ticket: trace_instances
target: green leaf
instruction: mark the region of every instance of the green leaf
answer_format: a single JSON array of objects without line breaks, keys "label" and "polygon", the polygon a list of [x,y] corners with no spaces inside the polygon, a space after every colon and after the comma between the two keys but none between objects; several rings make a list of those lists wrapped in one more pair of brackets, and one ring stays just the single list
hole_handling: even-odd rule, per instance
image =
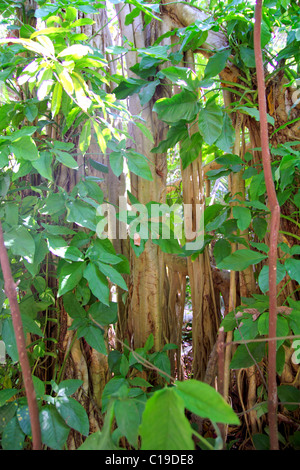
[{"label": "green leaf", "polygon": [[[288,335],[290,330],[289,329],[289,325],[288,320],[281,315],[277,315],[276,330],[276,336],[280,337]],[[263,335],[268,335],[269,333],[269,312],[264,312],[259,316],[258,323],[258,329],[260,334]],[[280,346],[280,345],[284,343],[284,340],[280,340],[278,341],[277,342],[277,351]]]},{"label": "green leaf", "polygon": [[96,322],[103,326],[108,326],[106,325],[112,324],[116,322],[118,318],[118,306],[116,302],[109,302],[109,306],[105,305],[101,302],[94,302],[90,307],[88,312]]},{"label": "green leaf", "polygon": [[86,437],[89,433],[89,420],[86,412],[82,405],[73,398],[65,396],[60,396],[55,399],[55,406],[57,410],[60,415],[64,420],[67,425],[79,432]]},{"label": "green leaf", "polygon": [[[257,108],[253,108],[244,106],[238,108],[241,112],[249,115],[254,118],[255,118],[255,120],[259,122],[260,118],[259,114],[259,110]],[[267,122],[272,125],[274,126],[274,118],[267,114]]]},{"label": "green leaf", "polygon": [[170,80],[177,85],[190,91],[196,91],[199,86],[200,81],[196,74],[193,70],[189,68],[172,66],[165,68],[160,72],[164,75]]},{"label": "green leaf", "polygon": [[291,279],[296,280],[297,283],[300,284],[300,260],[298,260],[293,258],[289,258],[285,261],[284,266],[286,270],[287,270],[288,274],[291,278]]},{"label": "green leaf", "polygon": [[149,84],[143,88],[139,94],[139,95],[141,106],[145,106],[152,98],[155,92],[156,88],[160,83],[160,80],[154,80],[156,81],[148,82]]},{"label": "green leaf", "polygon": [[139,409],[136,403],[131,399],[125,399],[123,400],[117,400],[114,405],[114,408],[116,421],[121,433],[121,435],[126,437],[130,445],[134,447],[138,447],[138,436],[140,421],[140,416]]},{"label": "green leaf", "polygon": [[219,239],[215,244],[213,251],[214,257],[217,265],[225,258],[231,254],[231,245],[227,240],[223,239]]},{"label": "green leaf", "polygon": [[63,164],[65,166],[72,169],[78,169],[78,164],[76,160],[69,154],[65,152],[59,150],[55,150],[55,154],[56,160]]},{"label": "green leaf", "polygon": [[189,136],[181,142],[180,153],[180,157],[182,161],[182,169],[186,169],[189,164],[190,164],[201,155],[201,152],[203,140],[200,134],[197,132],[198,133],[194,133],[190,138]]},{"label": "green leaf", "polygon": [[230,364],[230,368],[233,369],[248,368],[255,364],[255,360],[258,364],[262,360],[265,354],[265,342],[260,342],[258,343],[250,343],[246,346],[242,344],[238,346],[234,354]]},{"label": "green leaf", "polygon": [[90,120],[87,120],[83,126],[82,130],[80,134],[79,143],[79,148],[83,155],[85,155],[85,154],[89,148],[91,141],[91,124]]},{"label": "green leaf", "polygon": [[59,384],[56,391],[58,396],[62,397],[63,396],[69,396],[74,394],[83,383],[83,381],[78,379],[66,379],[59,383]]},{"label": "green leaf", "polygon": [[114,174],[118,177],[123,173],[123,154],[120,152],[111,152],[109,155],[109,160],[111,168]]},{"label": "green leaf", "polygon": [[51,107],[52,117],[54,117],[59,113],[61,105],[62,99],[62,95],[63,89],[60,83],[58,82],[57,82],[54,87],[52,97],[51,103]]},{"label": "green leaf", "polygon": [[107,166],[101,163],[90,158],[89,161],[90,165],[94,168],[100,172],[107,173],[109,171]]},{"label": "green leaf", "polygon": [[29,122],[33,122],[36,117],[37,117],[38,113],[38,107],[32,103],[33,104],[28,103],[25,108],[24,113]]},{"label": "green leaf", "polygon": [[147,160],[144,156],[140,154],[133,149],[127,149],[126,154],[126,156],[128,160],[128,167],[131,172],[147,180],[152,181],[153,177]]},{"label": "green leaf", "polygon": [[40,157],[36,160],[32,162],[32,166],[36,169],[43,178],[47,179],[52,182],[53,181],[52,168],[52,164],[53,158],[50,152],[44,151],[45,152],[40,152]]},{"label": "green leaf", "polygon": [[127,79],[122,81],[114,90],[114,94],[115,94],[117,99],[121,100],[127,98],[127,97],[140,92],[143,87],[149,85],[149,82],[146,80],[130,78]]},{"label": "green leaf", "polygon": [[35,251],[35,245],[34,240],[31,235],[29,231],[23,226],[19,226],[11,229],[7,232],[4,233],[4,240],[6,248],[11,250],[14,255],[18,255],[24,257],[29,263],[33,262]]},{"label": "green leaf", "polygon": [[249,226],[250,225],[252,216],[251,217],[251,212],[248,208],[240,206],[234,206],[232,209],[233,217],[237,219],[237,224],[238,228],[242,231],[246,230]]},{"label": "green leaf", "polygon": [[93,231],[96,231],[97,224],[100,219],[101,218],[97,216],[96,209],[89,204],[82,201],[78,199],[74,200],[76,201],[71,201],[66,204],[67,210],[68,212],[67,217],[67,221],[71,223],[73,222],[80,226],[87,228]]},{"label": "green leaf", "polygon": [[256,66],[255,61],[255,57],[254,50],[251,48],[243,46],[240,46],[239,50],[240,50],[241,59],[248,68],[255,68]]},{"label": "green leaf", "polygon": [[229,57],[231,52],[230,50],[224,50],[218,52],[211,57],[209,59],[204,71],[204,79],[207,79],[212,78],[219,74],[224,68]]},{"label": "green leaf", "polygon": [[97,298],[103,303],[109,307],[109,294],[110,292],[107,279],[100,271],[94,263],[90,262],[85,269],[84,274],[85,279],[88,281],[90,289],[95,296]]},{"label": "green leaf", "polygon": [[[258,283],[261,290],[264,293],[268,292],[269,288],[269,266],[265,265],[262,269],[259,275],[258,279]],[[277,285],[283,280],[286,274],[286,270],[284,266],[278,261],[277,263],[276,282]]]},{"label": "green leaf", "polygon": [[231,152],[234,144],[235,138],[235,131],[229,116],[225,113],[223,119],[223,125],[222,130],[220,135],[215,142],[215,144],[217,147],[225,152]]},{"label": "green leaf", "polygon": [[75,288],[83,276],[83,274],[86,264],[81,262],[74,262],[70,264],[69,263],[65,264],[62,268],[59,275],[59,282],[58,297],[59,297],[72,290]]},{"label": "green leaf", "polygon": [[17,393],[18,393],[18,390],[13,388],[14,389],[4,389],[0,391],[0,407],[1,407]]},{"label": "green leaf", "polygon": [[84,338],[91,347],[99,352],[104,355],[107,355],[107,349],[106,344],[104,338],[104,332],[99,326],[92,324],[90,324],[84,334]]},{"label": "green leaf", "polygon": [[[280,385],[277,389],[278,396],[280,401],[285,402],[296,402],[300,403],[300,390],[293,386],[289,385]],[[299,404],[297,405],[289,405],[285,404],[287,405],[283,405],[287,410],[292,411],[299,409]]]},{"label": "green leaf", "polygon": [[180,93],[174,95],[170,98],[162,98],[156,101],[153,110],[158,114],[158,118],[163,121],[170,123],[174,123],[180,120],[190,121],[195,118],[199,110],[199,106],[196,94],[195,93],[185,90]]},{"label": "green leaf", "polygon": [[253,220],[253,227],[254,231],[260,240],[263,240],[267,230],[267,220],[261,217],[255,217]]},{"label": "green leaf", "polygon": [[107,264],[101,263],[103,262],[98,261],[97,264],[98,267],[103,274],[109,278],[112,283],[117,285],[123,289],[123,290],[128,291],[128,289],[127,285],[122,276],[118,271],[111,266]]},{"label": "green leaf", "polygon": [[62,237],[58,236],[54,236],[48,235],[47,239],[49,251],[55,255],[64,259],[71,261],[84,261],[84,257],[80,250],[76,247],[72,246],[68,246],[66,241]]},{"label": "green leaf", "polygon": [[223,127],[223,114],[222,110],[215,102],[211,101],[207,105],[206,107],[200,110],[199,115],[199,122],[198,120],[200,134],[201,134],[204,140],[208,145],[212,145],[221,135]]},{"label": "green leaf", "polygon": [[39,157],[38,151],[35,143],[31,137],[29,136],[24,136],[15,141],[10,144],[10,149],[17,159],[22,159],[26,160],[31,161],[37,160]]},{"label": "green leaf", "polygon": [[11,419],[5,427],[3,431],[1,443],[3,450],[22,450],[24,445],[25,436],[20,427],[16,416],[11,418]]},{"label": "green leaf", "polygon": [[154,337],[152,333],[148,336],[148,337],[144,346],[144,351],[147,352],[151,350],[154,345]]},{"label": "green leaf", "polygon": [[267,256],[257,252],[255,252],[249,249],[243,249],[233,253],[225,258],[216,266],[220,269],[226,269],[234,271],[241,271],[245,270],[248,266],[257,264],[263,260],[267,258]]},{"label": "green leaf", "polygon": [[46,405],[41,410],[39,414],[41,428],[42,440],[43,443],[52,449],[57,450],[61,450],[65,444],[68,437],[70,431],[70,427],[66,425],[64,421],[54,406]]},{"label": "green leaf", "polygon": [[176,394],[182,398],[185,407],[193,413],[203,418],[207,418],[214,422],[217,422],[231,424],[240,424],[239,418],[225,401],[221,395],[212,387],[205,383],[192,379],[190,379],[182,382],[178,381],[175,382],[176,387],[174,389]]},{"label": "green leaf", "polygon": [[268,436],[264,434],[255,434],[251,437],[253,437],[253,442],[256,450],[270,450],[270,441],[269,436]]},{"label": "green leaf", "polygon": [[143,413],[140,429],[140,433],[142,441],[141,450],[194,450],[195,447],[192,438],[192,429],[185,415],[184,408],[184,402],[173,389],[165,388],[154,393],[151,398],[147,401],[145,409]]}]

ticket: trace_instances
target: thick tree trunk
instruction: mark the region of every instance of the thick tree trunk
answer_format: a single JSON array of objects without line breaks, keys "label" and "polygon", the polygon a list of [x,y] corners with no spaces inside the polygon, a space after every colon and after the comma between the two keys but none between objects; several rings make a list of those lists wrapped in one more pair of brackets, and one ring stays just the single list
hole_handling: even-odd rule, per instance
[{"label": "thick tree trunk", "polygon": [[[163,343],[163,313],[166,308],[166,301],[164,287],[165,268],[164,259],[158,247],[149,240],[146,244],[144,252],[138,257],[131,251],[131,274],[129,284],[129,291],[126,316],[127,330],[125,334],[134,348],[142,347],[151,332],[154,336],[154,349],[159,350]],[[145,180],[131,173],[131,191],[141,204],[145,204],[151,201],[164,202],[167,168],[166,155],[150,153],[153,145],[136,127],[132,126],[130,131],[133,141],[132,145],[136,151],[144,155],[149,159],[153,177],[153,181]],[[118,8],[121,33],[137,48],[144,48],[153,44],[154,40],[167,31],[165,23],[153,22],[144,28],[141,15],[135,19],[132,25],[125,26],[125,17],[133,7],[126,5],[124,9]],[[128,102],[130,114],[137,115],[141,114],[157,145],[165,137],[165,130],[163,125],[157,121],[156,114],[152,112],[153,103],[151,101],[142,109],[138,96],[129,96]],[[126,56],[127,71],[129,76],[133,76],[129,69],[138,61],[138,52],[128,52]],[[166,95],[166,91],[161,86],[155,97],[157,99]]]}]

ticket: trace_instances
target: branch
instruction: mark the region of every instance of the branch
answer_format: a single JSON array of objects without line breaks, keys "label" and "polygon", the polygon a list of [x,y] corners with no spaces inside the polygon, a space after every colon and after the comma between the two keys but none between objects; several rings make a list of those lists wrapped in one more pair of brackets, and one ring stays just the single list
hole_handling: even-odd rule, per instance
[{"label": "branch", "polygon": [[5,292],[9,300],[13,325],[14,329],[19,357],[28,404],[31,425],[33,445],[33,450],[41,450],[42,446],[41,441],[41,433],[39,419],[39,414],[29,361],[26,349],[26,344],[17,296],[16,287],[11,271],[7,252],[5,247],[1,221],[0,224],[0,261],[5,284]]},{"label": "branch", "polygon": [[269,338],[274,338],[269,343],[269,348],[268,353],[269,359],[268,382],[268,410],[270,441],[270,450],[278,450],[277,404],[276,362],[276,342],[277,304],[276,272],[277,270],[277,249],[280,218],[280,208],[277,198],[272,174],[267,120],[266,95],[263,63],[261,45],[262,0],[257,0],[255,11],[254,42],[254,46],[257,76],[258,96],[260,123],[260,130],[263,166],[264,173],[271,214],[270,231],[269,272],[269,297],[270,301],[269,312]]}]

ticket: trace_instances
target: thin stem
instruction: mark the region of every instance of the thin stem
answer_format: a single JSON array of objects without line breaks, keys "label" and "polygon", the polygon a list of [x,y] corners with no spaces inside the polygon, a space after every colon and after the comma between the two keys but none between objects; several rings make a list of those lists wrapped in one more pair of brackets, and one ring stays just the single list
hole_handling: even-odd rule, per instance
[{"label": "thin stem", "polygon": [[271,450],[279,450],[278,436],[277,413],[277,394],[276,371],[276,340],[277,310],[277,289],[276,285],[277,255],[278,235],[280,223],[280,208],[277,198],[272,174],[268,132],[265,83],[263,59],[262,60],[261,37],[262,7],[262,0],[257,0],[255,10],[254,45],[257,79],[258,98],[260,121],[260,131],[263,165],[267,194],[271,211],[270,234],[269,269],[269,296],[270,300],[269,313],[269,337],[272,339],[269,344],[269,350],[268,355],[269,359],[268,370],[268,412],[270,439],[270,446]]},{"label": "thin stem", "polygon": [[18,301],[16,287],[12,274],[9,261],[8,255],[5,247],[2,226],[0,221],[0,259],[5,285],[5,292],[9,300],[14,331],[15,333],[17,347],[24,383],[25,390],[27,398],[31,425],[33,445],[33,450],[42,450],[40,423],[39,422],[39,413],[34,386],[32,378],[31,370],[27,353],[23,326]]}]

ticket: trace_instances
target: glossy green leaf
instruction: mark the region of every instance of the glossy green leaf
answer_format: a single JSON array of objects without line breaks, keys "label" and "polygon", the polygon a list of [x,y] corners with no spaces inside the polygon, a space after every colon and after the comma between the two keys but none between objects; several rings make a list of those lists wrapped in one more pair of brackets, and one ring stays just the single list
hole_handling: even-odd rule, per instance
[{"label": "glossy green leaf", "polygon": [[133,149],[127,149],[126,154],[126,155],[128,162],[128,167],[131,172],[147,180],[153,181],[153,177],[147,160],[144,156],[140,154]]},{"label": "glossy green leaf", "polygon": [[122,435],[126,437],[130,445],[134,447],[138,447],[138,441],[139,427],[141,419],[138,407],[134,400],[130,399],[116,400],[114,407],[116,421]]},{"label": "glossy green leaf", "polygon": [[[269,266],[265,265],[260,272],[258,279],[258,283],[261,290],[264,293],[268,292],[269,288]],[[286,274],[286,270],[284,266],[279,262],[277,262],[276,283],[279,284],[284,278]]]},{"label": "glossy green leaf", "polygon": [[79,432],[86,437],[89,433],[89,422],[87,414],[85,410],[81,404],[77,402],[74,398],[65,396],[60,396],[55,399],[55,406],[58,412],[63,419],[67,425]]},{"label": "glossy green leaf", "polygon": [[65,422],[58,412],[54,406],[50,405],[45,405],[41,410],[39,414],[41,429],[42,438],[42,442],[50,448],[56,450],[62,450],[65,444],[68,437],[70,431],[70,427],[65,424]]},{"label": "glossy green leaf", "polygon": [[208,79],[214,77],[220,73],[224,68],[229,57],[231,52],[230,50],[224,50],[218,52],[211,57],[209,59],[204,71],[204,79]]},{"label": "glossy green leaf", "polygon": [[3,431],[1,443],[3,450],[22,450],[24,445],[25,436],[19,425],[19,423],[16,416],[11,418],[11,419],[5,427]]},{"label": "glossy green leaf", "polygon": [[170,98],[162,98],[156,101],[153,110],[158,114],[158,118],[163,121],[170,123],[174,123],[180,120],[190,121],[195,118],[198,112],[199,108],[197,97],[194,93],[186,90],[179,93]]},{"label": "glossy green leaf", "polygon": [[85,279],[87,279],[90,289],[95,296],[97,298],[103,303],[109,307],[109,289],[108,282],[106,278],[100,271],[94,263],[90,262],[85,269],[84,274]]},{"label": "glossy green leaf", "polygon": [[291,278],[292,279],[296,280],[297,283],[300,283],[300,260],[292,258],[289,258],[285,261],[284,266],[288,273],[288,274]]},{"label": "glossy green leaf", "polygon": [[184,408],[185,408],[184,401],[173,389],[165,388],[154,393],[151,398],[147,401],[145,409],[143,413],[142,420],[140,427],[140,432],[142,443],[141,450],[194,450],[195,446],[192,437],[192,429],[185,415]]},{"label": "glossy green leaf", "polygon": [[245,270],[248,266],[257,264],[268,257],[266,255],[247,249],[243,249],[233,253],[222,260],[218,265],[218,269],[226,269],[234,271],[241,271]]},{"label": "glossy green leaf", "polygon": [[249,368],[256,363],[258,363],[262,360],[264,356],[266,351],[266,347],[264,342],[259,342],[257,343],[249,343],[246,345],[241,344],[237,348],[234,354],[230,364],[230,368],[233,369]]},{"label": "glossy green leaf", "polygon": [[29,136],[24,136],[16,140],[10,144],[10,149],[14,154],[17,159],[22,159],[30,161],[34,161],[38,159],[39,157],[38,151],[35,143],[33,139]]},{"label": "glossy green leaf", "polygon": [[175,382],[176,387],[174,389],[176,394],[180,396],[184,403],[184,406],[193,413],[203,418],[207,418],[214,422],[217,422],[231,424],[238,424],[240,423],[239,419],[230,406],[225,401],[221,395],[212,387],[205,383],[192,379],[181,382],[179,381]]},{"label": "glossy green leaf", "polygon": [[237,224],[238,228],[242,231],[246,230],[249,226],[250,225],[252,216],[251,217],[251,212],[248,208],[240,206],[234,206],[232,209],[233,217],[237,219]]},{"label": "glossy green leaf", "polygon": [[209,145],[214,144],[220,136],[222,132],[223,126],[223,114],[222,109],[213,101],[208,103],[206,107],[200,110],[199,115],[199,122],[198,120],[200,134],[201,134],[205,142]]},{"label": "glossy green leaf", "polygon": [[83,276],[83,274],[85,267],[85,263],[79,262],[73,262],[72,264],[67,263],[63,266],[60,272],[59,278],[59,282],[58,297],[59,297],[72,290],[75,288]]}]

